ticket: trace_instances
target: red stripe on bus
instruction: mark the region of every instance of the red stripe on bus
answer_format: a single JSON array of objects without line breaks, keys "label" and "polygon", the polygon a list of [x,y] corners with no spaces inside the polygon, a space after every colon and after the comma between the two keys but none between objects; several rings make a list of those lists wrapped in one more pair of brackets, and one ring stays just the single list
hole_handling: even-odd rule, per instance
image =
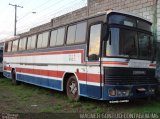
[{"label": "red stripe on bus", "polygon": [[[34,69],[24,68],[16,68],[16,72],[22,73],[26,73],[36,75],[47,76],[52,77],[63,78],[64,72],[65,71],[61,71],[47,70]],[[100,79],[100,75],[98,74],[94,74],[80,73],[76,73],[77,76],[79,80],[84,81],[99,83],[101,82]],[[11,68],[9,67],[5,67],[5,70],[11,71]]]},{"label": "red stripe on bus", "polygon": [[11,57],[24,56],[32,56],[45,55],[50,55],[63,54],[69,54],[80,53],[81,55],[81,63],[84,63],[84,50],[76,50],[72,51],[64,51],[50,52],[46,52],[42,53],[44,52],[36,53],[26,54],[22,54],[8,55],[4,55],[4,57]]},{"label": "red stripe on bus", "polygon": [[84,81],[92,82],[99,83],[101,82],[100,78],[100,74],[94,74],[80,73],[76,73],[77,76],[79,80]]},{"label": "red stripe on bus", "polygon": [[62,78],[64,73],[63,71],[59,71],[47,70],[33,69],[21,68],[16,68],[16,72],[23,73],[27,73],[36,75],[40,75],[54,77]]},{"label": "red stripe on bus", "polygon": [[4,57],[10,57],[23,56],[30,56],[43,55],[50,55],[63,54],[68,54],[79,53],[83,54],[83,50],[76,50],[72,51],[62,51],[48,52],[41,52],[37,53],[23,54],[18,54],[8,55],[4,55]]},{"label": "red stripe on bus", "polygon": [[5,65],[4,70],[12,71],[11,70],[13,69],[10,67],[6,67]]},{"label": "red stripe on bus", "polygon": [[148,66],[155,67],[156,67],[156,64],[151,64]]},{"label": "red stripe on bus", "polygon": [[[128,65],[128,62],[111,62],[113,61],[103,62],[102,60],[102,64],[106,64],[115,65]],[[87,64],[97,64],[97,65],[101,63],[99,62],[87,62]]]},{"label": "red stripe on bus", "polygon": [[102,62],[102,64],[108,64],[121,65],[128,65],[128,62]]}]

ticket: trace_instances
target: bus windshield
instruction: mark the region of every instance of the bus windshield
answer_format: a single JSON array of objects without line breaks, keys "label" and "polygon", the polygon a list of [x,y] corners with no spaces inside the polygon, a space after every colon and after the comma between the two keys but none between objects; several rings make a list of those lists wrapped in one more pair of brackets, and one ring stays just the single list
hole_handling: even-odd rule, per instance
[{"label": "bus windshield", "polygon": [[109,33],[110,31],[109,39],[106,44],[106,49],[105,54],[106,56],[119,57],[137,58],[138,59],[151,60],[152,56],[152,49],[153,41],[150,29],[151,28],[151,24],[150,23],[146,21],[138,20],[138,18],[121,15],[114,15],[114,14],[109,16]]},{"label": "bus windshield", "polygon": [[134,58],[145,59],[150,60],[151,59],[152,45],[153,40],[151,35],[136,31],[132,30],[125,29],[121,28],[111,28],[110,31],[111,32],[110,37],[111,42],[109,45],[109,40],[106,47],[106,56],[114,56],[125,57]]}]

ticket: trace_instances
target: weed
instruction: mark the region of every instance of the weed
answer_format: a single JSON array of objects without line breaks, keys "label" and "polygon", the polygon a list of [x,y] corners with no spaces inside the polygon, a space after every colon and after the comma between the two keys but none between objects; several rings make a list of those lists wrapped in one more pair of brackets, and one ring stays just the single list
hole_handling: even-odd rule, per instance
[{"label": "weed", "polygon": [[62,109],[62,105],[60,104],[58,104],[54,106],[54,110],[57,111],[63,110]]},{"label": "weed", "polygon": [[101,108],[97,107],[95,111],[97,112],[95,113],[104,113],[105,112],[103,108]]}]

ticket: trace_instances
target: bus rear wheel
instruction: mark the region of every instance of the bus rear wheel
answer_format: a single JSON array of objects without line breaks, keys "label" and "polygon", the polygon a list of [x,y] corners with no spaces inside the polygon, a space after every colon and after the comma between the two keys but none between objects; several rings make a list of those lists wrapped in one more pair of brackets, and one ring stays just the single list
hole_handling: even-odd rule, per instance
[{"label": "bus rear wheel", "polygon": [[66,89],[67,95],[69,98],[70,99],[73,101],[78,101],[80,99],[78,87],[78,83],[76,77],[75,76],[71,76],[68,80],[67,82]]}]

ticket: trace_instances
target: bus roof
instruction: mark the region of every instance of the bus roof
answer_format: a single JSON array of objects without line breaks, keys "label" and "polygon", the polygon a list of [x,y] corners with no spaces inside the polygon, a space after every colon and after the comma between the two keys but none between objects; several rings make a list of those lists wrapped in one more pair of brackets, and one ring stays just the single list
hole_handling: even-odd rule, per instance
[{"label": "bus roof", "polygon": [[5,40],[4,42],[9,41],[10,41],[20,38],[20,36],[14,36],[10,38]]},{"label": "bus roof", "polygon": [[142,19],[152,24],[151,21],[150,21],[147,19],[139,15],[136,15],[132,13],[120,10],[121,11],[113,10],[109,10],[105,11],[106,13],[107,14],[114,13],[118,13],[128,15]]}]

